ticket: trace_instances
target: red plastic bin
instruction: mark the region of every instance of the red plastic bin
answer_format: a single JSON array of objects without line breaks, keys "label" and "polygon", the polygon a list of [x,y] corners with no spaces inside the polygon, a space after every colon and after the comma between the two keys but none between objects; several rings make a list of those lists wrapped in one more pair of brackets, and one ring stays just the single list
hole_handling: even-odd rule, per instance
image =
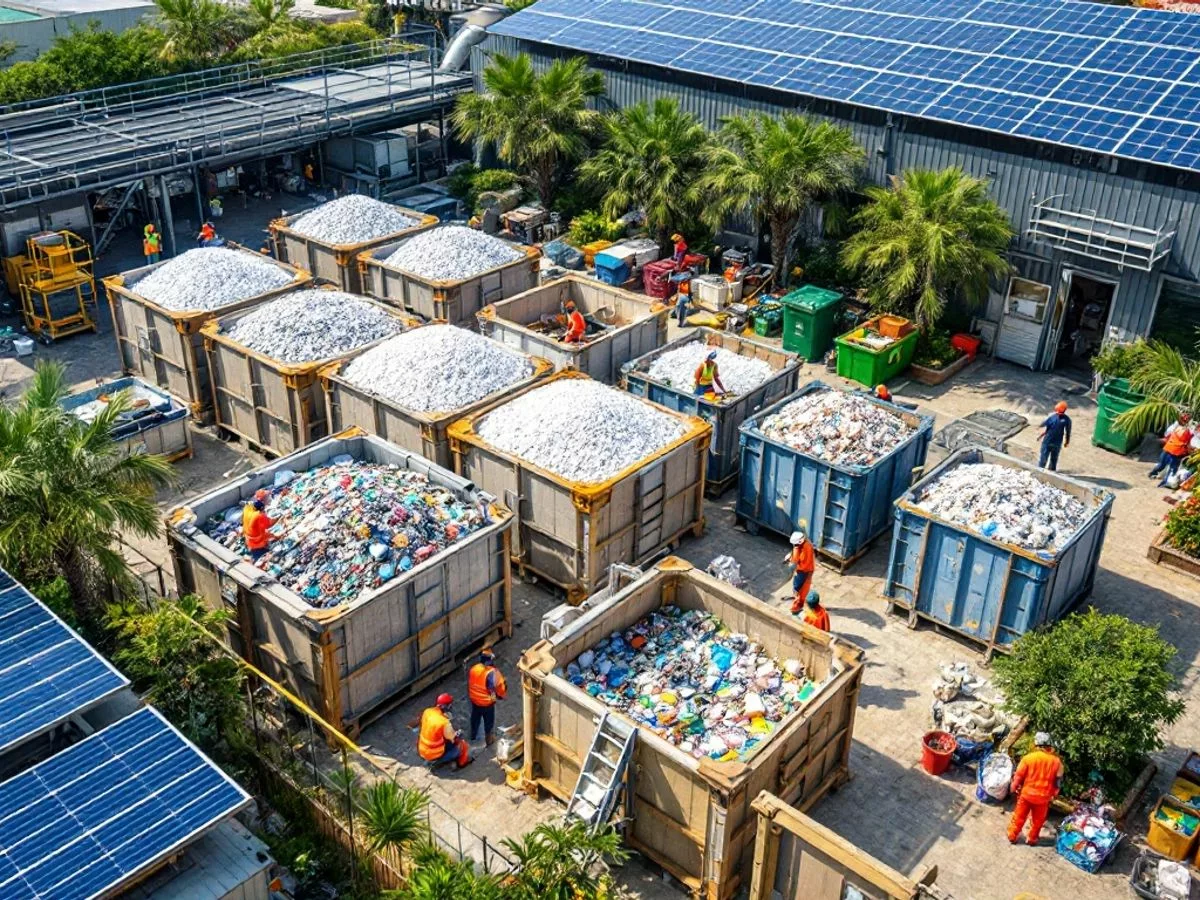
[{"label": "red plastic bin", "polygon": [[670,276],[674,271],[674,263],[669,259],[647,263],[643,268],[643,285],[645,293],[649,296],[658,299],[664,299],[672,293]]},{"label": "red plastic bin", "polygon": [[951,338],[951,345],[965,353],[969,360],[973,362],[981,345],[981,338],[964,333],[956,333]]}]

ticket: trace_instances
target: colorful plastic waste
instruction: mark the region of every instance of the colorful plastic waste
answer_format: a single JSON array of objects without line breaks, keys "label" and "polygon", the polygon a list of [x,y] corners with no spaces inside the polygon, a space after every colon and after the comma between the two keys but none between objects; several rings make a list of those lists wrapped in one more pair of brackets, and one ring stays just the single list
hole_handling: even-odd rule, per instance
[{"label": "colorful plastic waste", "polygon": [[765,437],[794,448],[806,454],[837,465],[868,466],[885,456],[915,433],[915,429],[906,423],[899,414],[858,394],[832,390],[817,390],[799,397],[764,419],[760,427]]},{"label": "colorful plastic waste", "polygon": [[1116,848],[1123,836],[1109,816],[1105,815],[1103,811],[1094,807],[1080,806],[1072,813],[1063,819],[1058,829],[1056,848],[1058,854],[1085,871],[1093,873],[1106,861]]}]

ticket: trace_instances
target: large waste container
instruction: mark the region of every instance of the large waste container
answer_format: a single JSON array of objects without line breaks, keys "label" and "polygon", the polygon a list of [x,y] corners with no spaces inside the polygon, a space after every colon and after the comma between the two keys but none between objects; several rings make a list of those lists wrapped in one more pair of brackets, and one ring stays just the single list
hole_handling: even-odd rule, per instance
[{"label": "large waste container", "polygon": [[919,333],[909,322],[897,329],[898,334],[881,334],[878,329],[881,320],[896,318],[881,316],[864,322],[861,326],[836,338],[837,350],[837,375],[871,387],[887,381],[908,367],[914,356]]},{"label": "large waste container", "polygon": [[836,465],[769,438],[761,430],[762,421],[795,400],[817,391],[835,389],[815,380],[794,393],[745,421],[740,430],[740,471],[736,515],[752,534],[762,527],[785,536],[804,526],[816,550],[844,569],[865,552],[876,537],[887,530],[893,515],[893,503],[912,483],[915,471],[924,465],[933,429],[933,417],[920,415],[870,396],[866,399],[915,428],[915,433],[869,467]]},{"label": "large waste container", "polygon": [[[951,455],[897,500],[890,554],[883,591],[892,609],[908,610],[911,625],[919,616],[949,628],[984,646],[988,658],[997,650],[1007,650],[1024,633],[1059,619],[1091,592],[1114,496],[1109,492],[990,450],[969,447]],[[998,541],[956,522],[948,521],[914,505],[924,488],[955,466],[982,462],[1021,469],[1075,497],[1088,508],[1090,514],[1074,534],[1052,554]]]},{"label": "large waste container", "polygon": [[1105,381],[1097,394],[1097,415],[1092,437],[1092,444],[1124,455],[1133,451],[1141,444],[1145,431],[1127,432],[1118,429],[1115,425],[1115,419],[1121,414],[1132,408],[1145,399],[1144,395],[1132,389],[1127,379],[1116,378]]},{"label": "large waste container", "polygon": [[783,328],[782,339],[784,349],[798,354],[808,361],[820,361],[833,344],[841,305],[841,293],[806,284],[780,298],[783,305]]},{"label": "large waste container", "polygon": [[170,461],[177,461],[191,456],[193,451],[191,435],[188,425],[189,409],[179,399],[137,378],[127,377],[103,383],[65,398],[61,404],[64,409],[86,422],[91,423],[108,402],[108,398],[122,391],[128,391],[133,405],[119,417],[112,436],[129,453],[135,452],[162,455]]}]

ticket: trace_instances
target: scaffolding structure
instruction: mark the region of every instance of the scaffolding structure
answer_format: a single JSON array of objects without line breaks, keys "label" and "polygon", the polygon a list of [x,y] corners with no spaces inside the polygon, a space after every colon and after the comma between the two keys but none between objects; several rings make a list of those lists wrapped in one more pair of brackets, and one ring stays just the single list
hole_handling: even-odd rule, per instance
[{"label": "scaffolding structure", "polygon": [[97,331],[97,325],[89,310],[96,302],[93,258],[90,245],[76,234],[68,231],[40,233],[29,238],[19,287],[23,318],[29,331],[48,341],[84,331]]}]

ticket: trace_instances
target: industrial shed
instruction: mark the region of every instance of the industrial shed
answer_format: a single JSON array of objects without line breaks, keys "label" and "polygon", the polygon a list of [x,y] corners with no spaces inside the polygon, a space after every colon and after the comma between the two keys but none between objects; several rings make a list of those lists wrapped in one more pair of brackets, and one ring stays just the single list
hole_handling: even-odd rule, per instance
[{"label": "industrial shed", "polygon": [[949,0],[933,7],[922,0],[853,0],[835,5],[811,0],[541,0],[494,25],[473,56],[477,80],[490,54],[527,51],[541,67],[558,57],[582,53],[607,78],[608,100],[618,108],[670,95],[712,128],[726,115],[754,110],[807,112],[846,124],[868,152],[867,178],[879,184],[909,168],[959,167],[990,182],[993,196],[1010,214],[1017,236],[1009,252],[1016,274],[997,286],[977,325],[998,357],[1039,370],[1087,360],[1073,334],[1091,347],[1106,337],[1156,336],[1186,345],[1200,316],[1200,16],[1065,0]]}]

